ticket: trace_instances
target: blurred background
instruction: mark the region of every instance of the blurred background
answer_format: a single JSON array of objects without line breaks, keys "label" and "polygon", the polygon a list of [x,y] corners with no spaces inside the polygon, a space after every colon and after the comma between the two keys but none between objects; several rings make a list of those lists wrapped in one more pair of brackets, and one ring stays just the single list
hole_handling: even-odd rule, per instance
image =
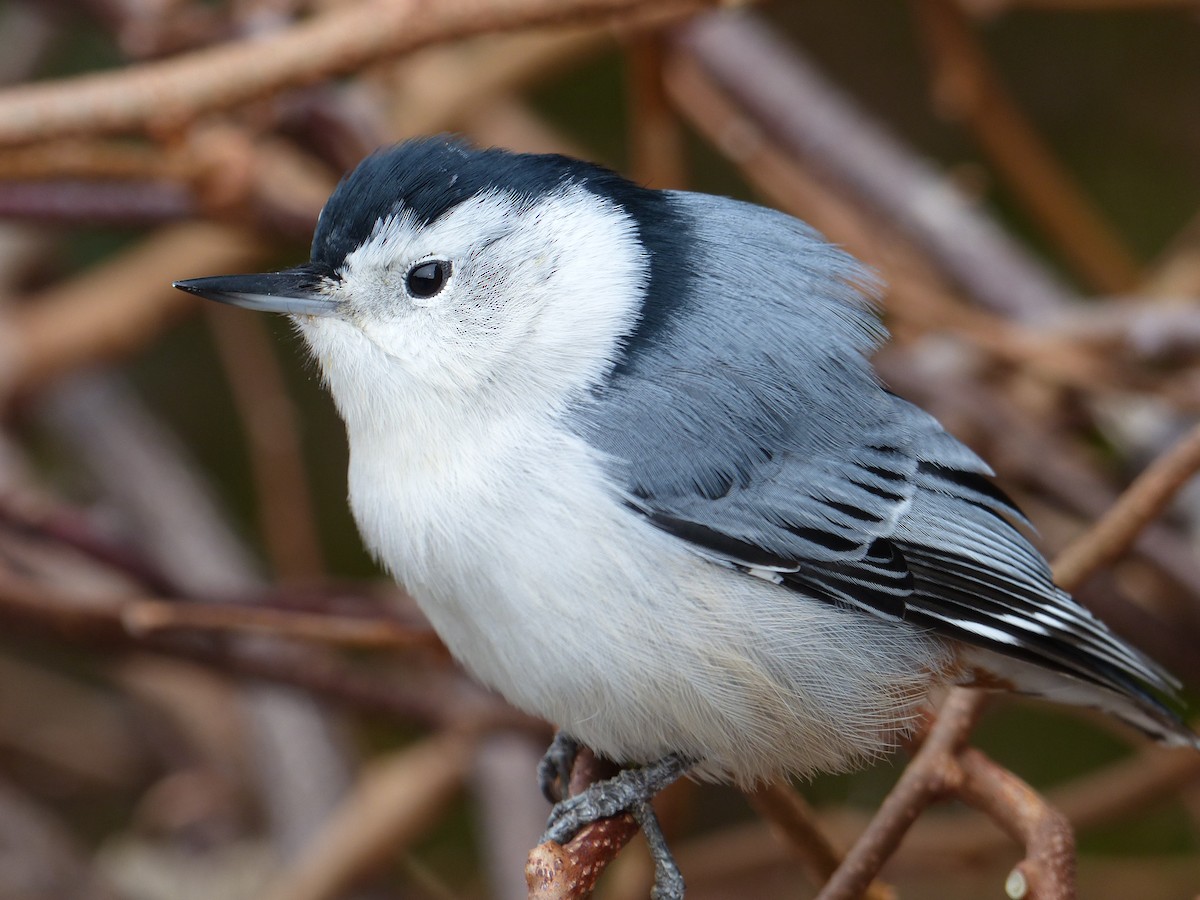
[{"label": "blurred background", "polygon": [[[1200,393],[1200,8],[1182,0],[781,0],[718,13],[699,0],[441,0],[4,0],[0,15],[0,898],[266,898],[524,898],[523,865],[548,812],[532,773],[552,729],[512,710],[459,675],[406,597],[366,557],[346,508],[344,432],[289,322],[200,302],[170,289],[173,279],[282,267],[304,260],[316,215],[338,177],[374,147],[415,134],[455,131],[481,144],[587,156],[649,184],[752,198],[802,217],[878,269],[887,284],[881,311],[895,338],[878,363],[891,388],[928,408],[994,465],[1052,557],[1108,509],[1137,474],[1195,426]],[[1186,898],[1200,894],[1200,756],[1157,749],[1110,722],[1076,710],[996,698],[973,741],[1048,797],[1077,827],[1081,897]],[[1200,489],[1191,484],[1123,557],[1090,576],[1080,600],[1181,677],[1193,702],[1200,686]],[[694,898],[808,896],[820,888],[810,864],[735,790],[682,784],[662,797],[663,821]],[[900,898],[998,897],[1023,849],[981,813],[952,802],[927,811],[880,876]],[[835,849],[847,849],[898,777],[904,753],[861,773],[797,785]],[[637,837],[601,879],[598,897],[646,897],[651,871]]]}]

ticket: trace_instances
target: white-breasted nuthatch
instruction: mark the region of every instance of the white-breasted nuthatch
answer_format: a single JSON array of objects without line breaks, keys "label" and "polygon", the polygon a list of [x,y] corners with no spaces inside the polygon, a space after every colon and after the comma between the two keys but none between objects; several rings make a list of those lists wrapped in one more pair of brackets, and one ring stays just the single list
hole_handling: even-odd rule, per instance
[{"label": "white-breasted nuthatch", "polygon": [[[275,273],[193,279],[176,286],[216,301],[292,315],[318,362],[349,433],[349,501],[366,545],[415,598],[457,660],[518,707],[559,725],[562,737],[544,779],[553,781],[575,741],[630,769],[610,785],[559,803],[547,835],[561,841],[591,818],[630,808],[657,839],[647,797],[682,772],[747,785],[786,774],[843,770],[886,751],[916,722],[930,687],[950,683],[995,685],[1103,709],[1168,743],[1198,745],[1171,707],[1178,683],[1054,585],[1045,560],[1017,530],[1024,517],[989,480],[989,467],[924,412],[881,387],[868,360],[886,334],[871,310],[872,278],[857,262],[788,215],[727,198],[642,188],[603,168],[564,157],[475,150],[453,139],[413,140],[370,156],[342,181],[320,215],[308,264]],[[656,853],[663,896],[682,889],[661,844]]]}]

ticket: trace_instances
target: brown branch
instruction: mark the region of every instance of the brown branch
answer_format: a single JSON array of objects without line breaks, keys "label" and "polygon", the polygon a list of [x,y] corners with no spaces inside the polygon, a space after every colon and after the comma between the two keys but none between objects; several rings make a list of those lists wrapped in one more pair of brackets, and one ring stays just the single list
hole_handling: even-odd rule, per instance
[{"label": "brown branch", "polygon": [[[815,822],[814,812],[801,795],[786,783],[775,782],[758,790],[746,793],[747,800],[757,813],[772,826],[773,830],[798,858],[815,885],[825,884],[837,870],[843,858]],[[880,882],[872,880],[863,893],[864,900],[895,900],[895,890]]]},{"label": "brown branch", "polygon": [[[18,578],[0,569],[0,620],[11,635],[14,628],[104,652],[145,651],[196,662],[221,672],[293,686],[360,710],[385,714],[428,726],[485,730],[498,727],[543,728],[539,723],[515,711],[467,681],[464,675],[427,666],[409,671],[401,678],[374,671],[360,672],[332,654],[275,639],[276,635],[255,634],[253,641],[243,641],[230,634],[222,641],[206,640],[202,630],[209,629],[219,636],[229,621],[247,621],[204,611],[203,628],[190,634],[150,630],[142,635],[126,626],[120,607],[85,600],[75,594]],[[297,637],[303,639],[314,630],[313,616],[288,614],[287,621],[299,624]],[[188,604],[189,609],[206,609],[206,604]],[[360,627],[348,622],[350,632]]]},{"label": "brown branch", "polygon": [[386,618],[364,618],[222,603],[149,599],[122,599],[114,603],[117,615],[130,635],[137,638],[180,631],[207,633],[258,633],[280,638],[337,646],[392,650],[431,649],[446,653],[435,633],[427,627],[414,627]]},{"label": "brown branch", "polygon": [[234,632],[269,634],[275,637],[340,646],[368,647],[404,650],[416,648],[441,649],[441,643],[429,627],[411,625],[383,616],[369,618],[297,611],[285,608],[130,596],[81,597],[70,591],[18,576],[0,567],[0,615],[8,613],[23,617],[33,617],[55,625],[63,632],[81,631],[109,638],[129,637],[136,640],[178,631],[223,633]]},{"label": "brown branch", "polygon": [[967,739],[982,708],[984,694],[956,688],[943,704],[924,742],[840,866],[818,895],[818,900],[849,900],[860,897],[888,859],[895,852],[908,829],[929,805],[953,793],[961,786],[963,775],[955,760],[955,755]]},{"label": "brown branch", "polygon": [[[1200,778],[1200,755],[1187,748],[1171,749],[1152,746],[1131,757],[1117,762],[1054,788],[1045,795],[1048,806],[1061,812],[1074,830],[1084,830],[1122,820],[1135,812],[1176,797],[1180,789]],[[988,822],[958,814],[923,819],[906,840],[905,855],[916,865],[973,865],[1011,850],[1010,839]]]},{"label": "brown branch", "polygon": [[699,16],[679,31],[677,44],[775,142],[793,158],[810,162],[814,170],[842,185],[878,216],[894,224],[923,248],[928,257],[984,307],[1017,319],[1036,320],[1048,310],[1069,306],[1072,296],[1046,271],[1036,264],[990,220],[980,214],[925,162],[913,157],[791,48],[749,13]]},{"label": "brown branch", "polygon": [[69,548],[134,582],[141,588],[154,593],[169,595],[179,593],[168,577],[131,548],[109,538],[92,527],[83,511],[51,503],[44,498],[23,492],[0,494],[0,524],[16,533]]},{"label": "brown branch", "polygon": [[257,499],[255,507],[269,560],[277,578],[310,580],[323,574],[323,550],[315,526],[316,519],[299,436],[298,415],[283,380],[283,374],[262,316],[240,315],[214,305],[206,307],[206,317],[244,431]]},{"label": "brown branch", "polygon": [[916,0],[914,6],[934,69],[932,88],[938,108],[950,117],[964,122],[991,162],[999,170],[1048,236],[1056,243],[1078,272],[1101,292],[1116,293],[1134,288],[1139,278],[1138,264],[1098,211],[1057,160],[1006,89],[956,0]]},{"label": "brown branch", "polygon": [[[548,842],[538,845],[529,854],[525,869],[529,900],[572,900],[589,897],[599,877],[620,851],[638,833],[638,825],[629,813],[590,823],[564,845]],[[571,776],[571,794],[577,793],[593,783],[616,773],[616,766],[598,759],[588,748],[581,748]]]},{"label": "brown branch", "polygon": [[90,179],[179,179],[186,172],[186,162],[181,154],[167,153],[152,145],[126,140],[101,140],[62,139],[37,145],[0,149],[0,179],[9,180],[61,178]]},{"label": "brown branch", "polygon": [[1194,0],[958,0],[965,10],[980,16],[993,16],[1012,10],[1026,9],[1071,12],[1093,12],[1113,10],[1125,10],[1130,11],[1175,8],[1186,10],[1194,9]]},{"label": "brown branch", "polygon": [[26,391],[79,366],[108,359],[140,346],[166,323],[195,307],[195,302],[169,287],[173,279],[246,266],[263,252],[254,236],[239,229],[204,223],[188,223],[162,229],[128,251],[46,291],[13,310],[1,331],[7,357],[0,379],[0,399],[16,391]]},{"label": "brown branch", "polygon": [[633,40],[627,51],[627,89],[630,96],[627,105],[631,115],[630,134],[631,170],[638,183],[661,189],[683,189],[686,179],[682,132],[676,115],[669,105],[663,81],[663,66],[665,59],[665,38],[660,34],[653,34]]},{"label": "brown branch", "polygon": [[73,227],[91,225],[151,226],[193,217],[196,212],[196,201],[187,189],[175,183],[133,178],[123,182],[60,180],[28,182],[0,181],[0,218],[52,224],[67,224]]},{"label": "brown branch", "polygon": [[1006,885],[1008,896],[1016,898],[1032,897],[1041,900],[1069,900],[1075,896],[1075,843],[1070,823],[1027,784],[974,748],[965,748],[957,756],[956,761],[964,776],[956,792],[965,802],[981,810],[1004,828],[1011,837],[1026,847],[1026,856],[1011,873]]},{"label": "brown branch", "polygon": [[1074,589],[1092,572],[1125,553],[1148,523],[1157,516],[1176,494],[1200,469],[1200,425],[1197,425],[1165,453],[1153,462],[1129,487],[1105,516],[1083,535],[1058,555],[1054,565],[1055,578],[1058,584],[1068,590]]},{"label": "brown branch", "polygon": [[51,83],[22,86],[0,95],[0,144],[10,145],[74,134],[97,134],[143,129],[175,129],[204,113],[240,104],[287,88],[311,84],[328,77],[358,70],[366,64],[434,43],[480,34],[540,25],[600,20],[649,5],[649,0],[459,0],[432,3],[415,0],[362,0],[335,6],[331,10],[268,37],[248,38],[119,72],[86,75]]},{"label": "brown branch", "polygon": [[472,738],[460,734],[442,733],[366,766],[350,791],[302,852],[257,894],[265,900],[328,900],[344,896],[347,889],[398,856],[433,827],[460,789],[468,771],[474,747]]}]

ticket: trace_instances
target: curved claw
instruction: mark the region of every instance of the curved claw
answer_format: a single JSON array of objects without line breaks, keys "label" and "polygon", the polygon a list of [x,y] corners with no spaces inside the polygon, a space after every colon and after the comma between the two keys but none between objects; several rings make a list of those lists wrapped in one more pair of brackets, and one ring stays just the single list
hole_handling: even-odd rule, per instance
[{"label": "curved claw", "polygon": [[551,811],[542,841],[567,842],[582,828],[590,823],[628,811],[635,814],[659,792],[683,775],[691,765],[678,756],[670,755],[641,768],[623,770],[614,777],[594,783],[581,793],[558,802]]},{"label": "curved claw", "polygon": [[[542,842],[566,843],[588,824],[628,811],[639,824],[647,841],[655,867],[655,878],[651,900],[684,900],[684,882],[663,835],[650,801],[659,792],[676,780],[690,768],[690,764],[677,755],[670,755],[641,768],[623,770],[614,777],[594,783],[577,795],[561,800],[552,809]],[[560,742],[558,736],[539,768],[539,774],[553,765],[551,758]]]},{"label": "curved claw", "polygon": [[551,804],[556,804],[570,797],[570,779],[579,750],[579,743],[562,731],[558,731],[549,747],[539,762],[537,770],[538,783],[542,793]]}]

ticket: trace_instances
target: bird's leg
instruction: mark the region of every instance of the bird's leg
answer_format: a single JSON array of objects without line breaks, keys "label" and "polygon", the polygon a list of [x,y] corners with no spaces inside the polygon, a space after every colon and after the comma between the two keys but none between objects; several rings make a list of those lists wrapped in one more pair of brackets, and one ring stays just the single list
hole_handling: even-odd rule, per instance
[{"label": "bird's leg", "polygon": [[683,881],[664,839],[650,804],[653,797],[686,773],[692,764],[673,753],[641,768],[626,769],[611,778],[596,782],[583,791],[556,804],[551,813],[542,842],[566,843],[583,827],[593,822],[629,811],[643,828],[654,859],[656,874],[654,896],[657,900],[679,900],[683,895]]},{"label": "bird's leg", "polygon": [[647,801],[632,809],[631,812],[639,824],[649,847],[655,870],[654,884],[651,893],[651,900],[683,900],[685,888],[684,880],[668,846],[651,803]]},{"label": "bird's leg", "polygon": [[579,749],[578,742],[561,730],[556,733],[551,744],[539,762],[537,770],[538,783],[543,794],[552,805],[570,797],[570,780]]}]

